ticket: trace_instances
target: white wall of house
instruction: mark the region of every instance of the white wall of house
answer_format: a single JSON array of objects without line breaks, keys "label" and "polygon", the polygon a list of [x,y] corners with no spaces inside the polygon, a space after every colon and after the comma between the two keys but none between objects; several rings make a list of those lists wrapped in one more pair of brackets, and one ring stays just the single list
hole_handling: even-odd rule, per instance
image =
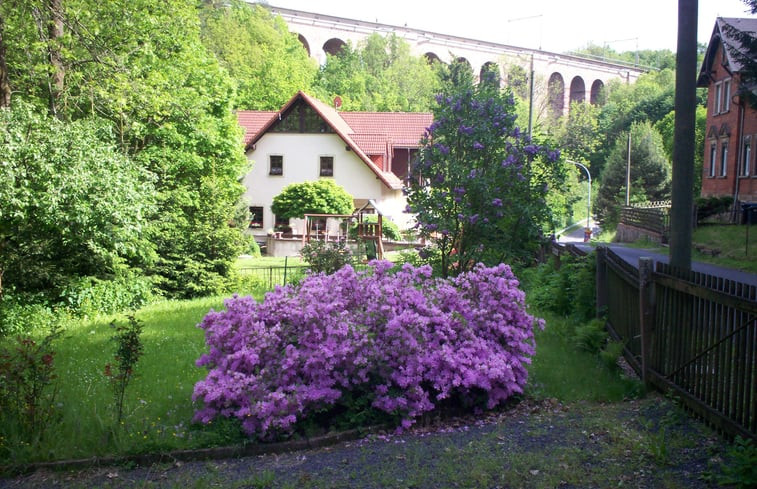
[{"label": "white wall of house", "polygon": [[[388,216],[401,227],[408,217],[404,213],[406,201],[400,190],[389,190],[370,168],[351,150],[346,150],[347,144],[336,134],[302,134],[269,132],[257,141],[254,149],[248,152],[247,157],[252,163],[252,170],[243,178],[243,183],[246,188],[245,197],[249,205],[263,207],[263,228],[251,230],[255,236],[263,236],[274,227],[274,216],[271,210],[272,199],[289,184],[315,180],[328,177],[320,177],[320,156],[333,156],[333,180],[351,194],[357,203],[374,199]],[[269,175],[269,155],[283,155],[283,175]],[[293,220],[292,225],[295,233],[304,233],[304,225],[302,220]]]}]

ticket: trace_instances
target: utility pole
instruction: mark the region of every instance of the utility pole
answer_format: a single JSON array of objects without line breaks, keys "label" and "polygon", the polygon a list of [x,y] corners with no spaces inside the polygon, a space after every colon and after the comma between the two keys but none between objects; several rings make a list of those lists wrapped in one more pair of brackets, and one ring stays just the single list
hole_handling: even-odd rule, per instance
[{"label": "utility pole", "polygon": [[533,118],[534,96],[534,56],[532,52],[530,62],[529,87],[529,107],[528,130],[528,134],[530,138],[532,136]]},{"label": "utility pole", "polygon": [[631,177],[631,128],[629,128],[627,147],[627,157],[626,180],[626,190],[625,205],[630,207],[630,199]]},{"label": "utility pole", "polygon": [[691,262],[693,191],[695,139],[697,22],[698,14],[698,0],[678,0],[678,29],[676,63],[676,81],[674,107],[675,112],[672,181],[672,198],[670,224],[671,228],[669,253],[671,266],[683,270],[691,270]]}]

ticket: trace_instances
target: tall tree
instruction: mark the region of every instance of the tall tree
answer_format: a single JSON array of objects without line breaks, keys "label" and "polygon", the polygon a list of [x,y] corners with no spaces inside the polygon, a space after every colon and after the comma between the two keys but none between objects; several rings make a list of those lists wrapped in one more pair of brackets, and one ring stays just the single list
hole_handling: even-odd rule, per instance
[{"label": "tall tree", "polygon": [[[707,110],[705,105],[697,104],[696,108],[695,123],[695,141],[693,195],[695,196],[699,195],[701,190],[704,153],[704,145],[706,129],[706,116]],[[661,135],[666,156],[671,162],[673,158],[673,154],[675,119],[675,110],[671,112],[653,126]]]},{"label": "tall tree", "polygon": [[570,159],[588,162],[603,142],[598,129],[598,119],[599,109],[596,105],[580,102],[573,102],[570,107],[569,115],[561,120],[557,130],[556,138],[564,156]]},{"label": "tall tree", "polygon": [[438,79],[434,67],[428,63],[424,57],[416,57],[411,54],[408,43],[394,34],[383,37],[378,34],[373,34],[355,46],[347,45],[337,56],[329,56],[326,63],[321,69],[315,84],[315,90],[322,99],[330,99],[337,95],[343,99],[345,110],[391,111],[426,111],[431,107],[433,96],[438,90]]},{"label": "tall tree", "polygon": [[[632,202],[665,200],[670,198],[670,164],[665,156],[660,135],[651,126],[649,122],[635,123],[631,128],[631,157],[630,180]],[[627,178],[627,165],[628,159],[627,134],[621,134],[616,140],[607,162],[601,181],[595,204],[595,210],[600,220],[608,227],[618,223],[619,217],[619,210],[625,201]]]},{"label": "tall tree", "polygon": [[220,4],[205,1],[200,12],[202,42],[215,55],[221,66],[227,70],[236,85],[234,108],[250,110],[277,110],[299,90],[309,90],[318,70],[317,65],[294,34],[289,31],[286,22],[259,4],[251,5],[240,0],[233,0]]},{"label": "tall tree", "polygon": [[2,6],[2,0],[0,0],[0,109],[10,107],[11,99],[11,91],[7,64],[6,59],[6,44],[4,39],[5,29],[5,21]]},{"label": "tall tree", "polygon": [[613,149],[616,139],[623,133],[627,133],[633,124],[647,121],[653,124],[665,117],[674,108],[674,72],[669,69],[643,74],[634,84],[629,85],[618,82],[612,82],[607,84],[607,103],[601,107],[598,119],[599,133],[603,135],[602,143],[590,160],[593,174],[601,176],[610,153]]},{"label": "tall tree", "polygon": [[[61,47],[65,77],[62,91],[56,95],[58,114],[72,121],[95,114],[111,122],[122,150],[156,176],[159,210],[150,217],[149,233],[159,255],[149,272],[156,275],[158,284],[170,295],[196,295],[219,292],[233,272],[232,264],[241,249],[243,237],[241,228],[230,228],[243,189],[239,180],[247,165],[241,145],[241,131],[231,111],[235,93],[232,81],[200,41],[200,25],[196,3],[192,0],[116,0],[105,2],[93,0],[66,0],[63,18],[66,34],[55,43]],[[6,0],[0,7],[6,23],[6,33],[12,33],[12,43],[8,41],[8,71],[14,92],[40,106],[47,100],[51,92],[48,75],[52,68],[46,44],[40,43],[34,20],[34,7],[44,5],[41,0],[8,4]]]}]

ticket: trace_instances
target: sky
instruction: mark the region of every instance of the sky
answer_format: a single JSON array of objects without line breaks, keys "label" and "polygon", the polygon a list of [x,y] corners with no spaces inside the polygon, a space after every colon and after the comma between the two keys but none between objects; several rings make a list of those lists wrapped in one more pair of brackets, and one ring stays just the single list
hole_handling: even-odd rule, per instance
[{"label": "sky", "polygon": [[[530,48],[540,48],[546,51],[563,52],[584,47],[590,44],[609,47],[619,52],[649,49],[663,49],[676,50],[678,0],[521,0],[457,0],[378,0],[374,1],[344,0],[267,0],[269,5],[386,24],[403,26],[475,39]],[[698,0],[698,42],[708,44],[716,17],[752,17],[742,0]]]}]

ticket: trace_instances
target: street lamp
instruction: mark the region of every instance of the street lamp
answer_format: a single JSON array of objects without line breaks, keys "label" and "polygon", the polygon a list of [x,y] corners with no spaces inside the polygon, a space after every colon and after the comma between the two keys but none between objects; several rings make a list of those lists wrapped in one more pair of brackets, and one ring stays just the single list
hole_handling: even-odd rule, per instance
[{"label": "street lamp", "polygon": [[587,167],[580,163],[570,160],[566,160],[567,162],[575,165],[581,168],[586,172],[588,180],[588,188],[587,211],[587,221],[585,234],[584,241],[589,241],[591,234],[590,220],[591,212],[591,176],[589,171]]}]

